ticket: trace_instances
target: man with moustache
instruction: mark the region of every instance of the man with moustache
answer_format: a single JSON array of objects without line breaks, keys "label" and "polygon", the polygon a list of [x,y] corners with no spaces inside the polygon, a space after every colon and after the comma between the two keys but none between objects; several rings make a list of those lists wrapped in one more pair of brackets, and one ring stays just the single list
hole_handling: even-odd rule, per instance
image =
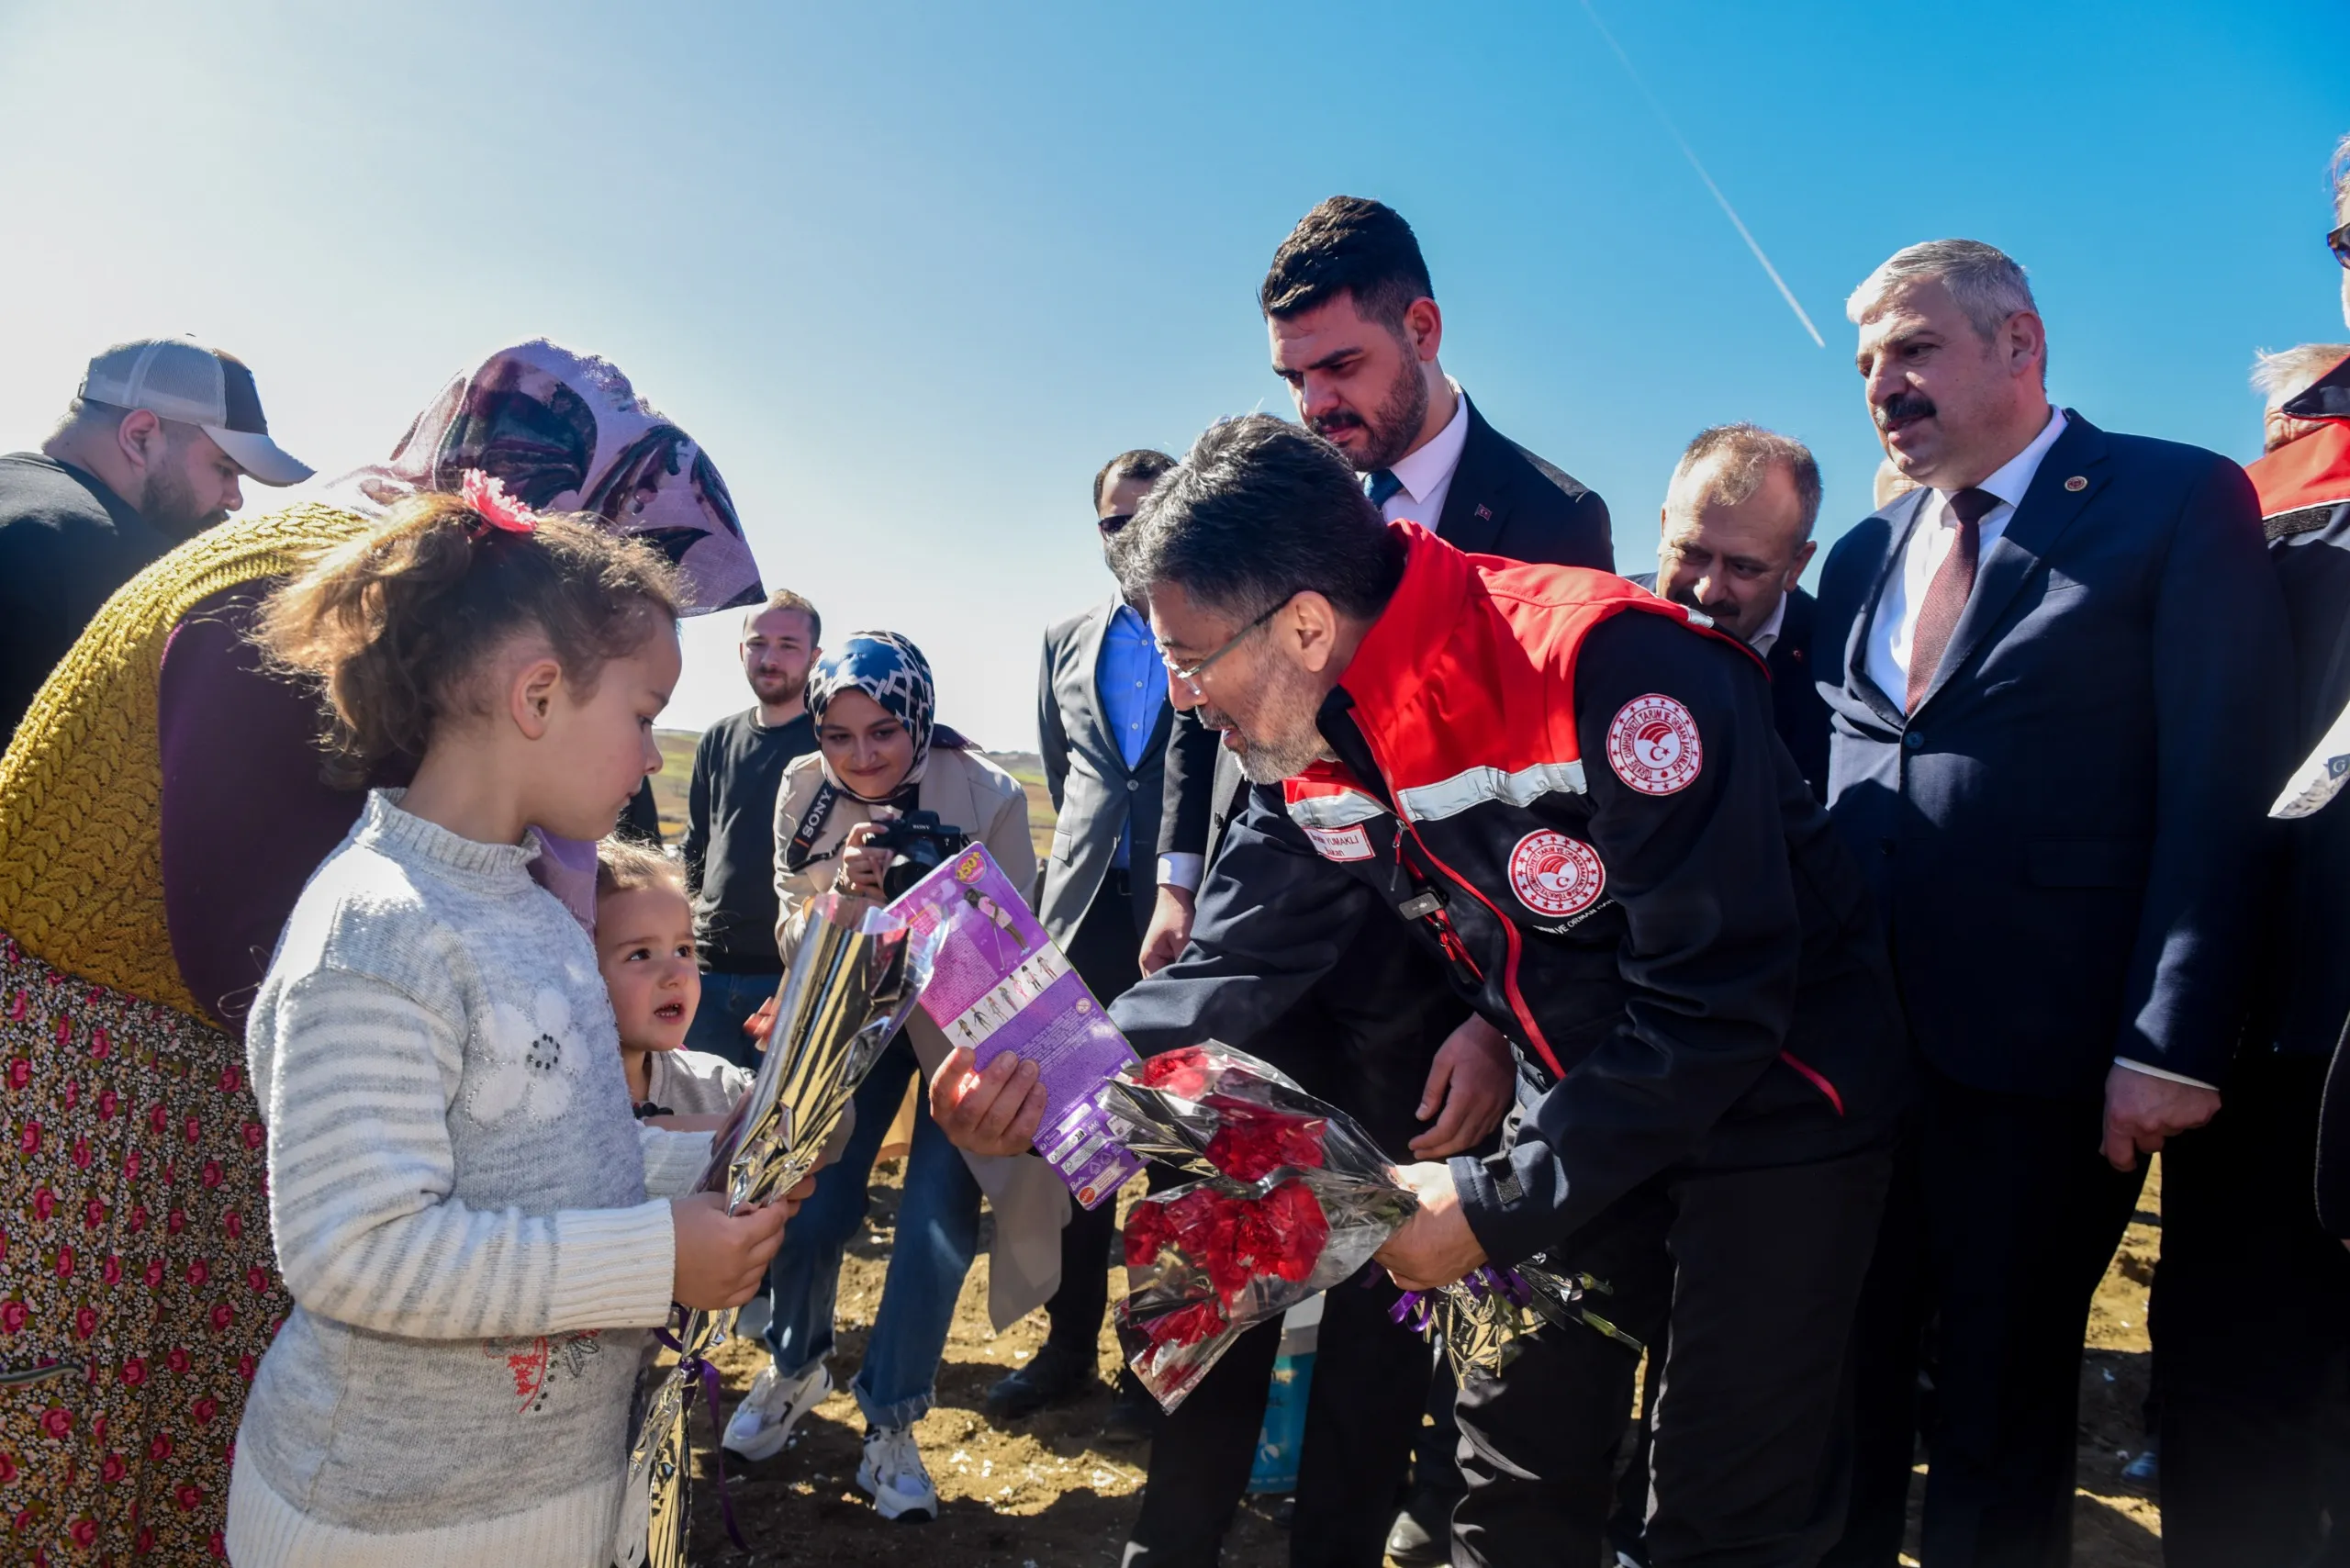
[{"label": "man with moustache", "polygon": [[113,591],[168,550],[240,510],[243,477],[277,487],[299,483],[312,473],[270,439],[252,371],[235,356],[181,339],[149,339],[114,345],[92,360],[68,414],[39,451],[0,456],[0,746],[17,725],[43,680]]},{"label": "man with moustache", "polygon": [[1816,600],[1797,585],[1817,547],[1811,537],[1823,493],[1818,464],[1802,443],[1750,424],[1735,423],[1705,430],[1690,442],[1676,465],[1662,508],[1658,571],[1630,579],[1711,618],[1714,625],[1751,646],[1770,668],[1775,726],[1818,800],[1827,799],[1828,712],[1813,683],[1810,663]]},{"label": "man with moustache", "polygon": [[778,589],[745,617],[737,654],[757,705],[712,724],[699,739],[690,781],[683,856],[694,917],[703,991],[686,1045],[755,1070],[760,1057],[743,1025],[776,992],[783,968],[777,946],[774,817],[782,775],[791,761],[818,748],[804,699],[809,671],[821,654],[821,617],[811,601],[790,589]]},{"label": "man with moustache", "polygon": [[1865,1467],[1839,1562],[1894,1562],[1911,1446],[1908,1420],[1886,1414],[1914,1392],[1922,1314],[1935,1313],[1938,1375],[1922,1558],[1942,1568],[2069,1561],[2080,1358],[2090,1299],[2136,1204],[2145,1155],[2213,1117],[2242,1014],[2263,814],[2281,773],[2293,684],[2284,614],[2250,483],[2232,462],[2201,449],[2103,431],[2045,396],[2045,332],[2022,269],[1993,246],[1953,239],[1903,249],[1869,276],[1848,302],[1868,405],[1887,454],[1922,487],[1856,526],[1831,549],[1818,591],[1819,689],[1831,709],[1830,813],[1874,883],[1925,1084],[1907,1196],[1893,1193],[1863,1322],[1909,1307],[1907,1334],[1862,1335],[1863,1424],[1855,1442]]}]

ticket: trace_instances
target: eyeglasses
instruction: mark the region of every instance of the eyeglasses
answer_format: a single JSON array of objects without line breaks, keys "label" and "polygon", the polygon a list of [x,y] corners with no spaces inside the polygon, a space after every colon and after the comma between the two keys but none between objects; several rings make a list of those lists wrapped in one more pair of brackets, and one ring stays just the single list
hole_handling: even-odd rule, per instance
[{"label": "eyeglasses", "polygon": [[1169,675],[1182,683],[1195,700],[1204,701],[1205,695],[1199,679],[1208,668],[1231,652],[1255,632],[1263,626],[1296,596],[1291,595],[1275,603],[1249,622],[1223,644],[1188,666],[1169,666]]},{"label": "eyeglasses", "polygon": [[1098,529],[1105,536],[1114,535],[1119,532],[1132,521],[1134,513],[1120,513],[1101,517],[1098,521]]},{"label": "eyeglasses", "polygon": [[2327,236],[2327,243],[2329,248],[2344,269],[2350,269],[2350,223],[2346,223],[2332,230]]}]

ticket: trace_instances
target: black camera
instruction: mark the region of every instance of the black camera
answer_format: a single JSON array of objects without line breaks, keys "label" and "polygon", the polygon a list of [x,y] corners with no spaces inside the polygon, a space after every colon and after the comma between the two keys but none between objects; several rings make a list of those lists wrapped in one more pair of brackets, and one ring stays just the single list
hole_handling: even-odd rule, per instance
[{"label": "black camera", "polygon": [[883,874],[883,895],[885,902],[897,900],[935,868],[969,846],[970,838],[959,828],[943,823],[934,812],[918,809],[881,824],[881,831],[866,841],[868,846],[887,849],[892,853]]}]

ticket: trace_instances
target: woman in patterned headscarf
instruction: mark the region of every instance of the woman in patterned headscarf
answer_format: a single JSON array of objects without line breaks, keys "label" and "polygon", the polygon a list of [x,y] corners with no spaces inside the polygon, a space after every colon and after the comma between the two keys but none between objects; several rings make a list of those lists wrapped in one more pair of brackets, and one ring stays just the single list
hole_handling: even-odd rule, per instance
[{"label": "woman in patterned headscarf", "polygon": [[[0,1282],[0,1517],[14,1522],[9,1561],[206,1561],[219,1555],[229,1450],[254,1366],[288,1307],[269,1244],[263,1126],[245,1078],[242,1018],[300,887],[358,818],[365,784],[404,782],[399,764],[372,780],[324,777],[316,694],[264,670],[247,635],[258,601],[316,553],[365,534],[384,508],[418,489],[457,488],[465,468],[481,468],[535,501],[591,511],[619,532],[645,534],[683,567],[694,612],[756,600],[761,589],[723,485],[694,442],[650,410],[610,364],[535,342],[503,351],[450,386],[413,424],[388,465],[342,480],[332,506],[313,503],[209,529],[150,566],[112,598],[40,689],[0,764],[0,1134],[17,1154],[0,1177],[7,1269]],[[593,846],[569,846],[569,861],[541,857],[542,880],[592,914]]]},{"label": "woman in patterned headscarf", "polygon": [[[1032,883],[1036,867],[1023,787],[936,720],[932,672],[917,647],[895,633],[854,633],[811,673],[807,699],[821,748],[787,767],[778,799],[778,942],[788,965],[811,900],[828,888],[878,898],[889,852],[868,843],[889,819],[924,809],[986,846],[1016,887]],[[852,1391],[870,1427],[857,1479],[886,1518],[936,1516],[936,1496],[911,1433],[929,1406],[956,1301],[975,1251],[983,1192],[997,1218],[990,1273],[990,1314],[999,1330],[1043,1302],[1058,1284],[1058,1233],[1069,1214],[1068,1194],[1052,1170],[1032,1154],[1008,1159],[965,1156],[946,1142],[921,1095],[884,1293]],[[911,1079],[934,1070],[949,1049],[940,1027],[918,1012],[856,1093],[856,1124],[840,1161],[822,1172],[771,1268],[772,1315],[763,1336],[774,1358],[729,1421],[724,1447],[755,1461],[781,1450],[799,1419],[830,1393],[834,1294],[843,1250],[863,1218],[871,1168]]]}]

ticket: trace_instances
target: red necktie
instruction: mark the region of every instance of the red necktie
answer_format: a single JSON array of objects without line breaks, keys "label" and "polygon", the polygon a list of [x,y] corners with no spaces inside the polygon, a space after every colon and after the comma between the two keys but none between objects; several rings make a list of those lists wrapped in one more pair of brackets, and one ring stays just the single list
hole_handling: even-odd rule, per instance
[{"label": "red necktie", "polygon": [[1966,602],[1976,574],[1980,549],[1979,526],[1981,520],[2002,502],[1987,491],[1971,487],[1951,494],[1948,504],[1957,521],[1957,537],[1929,585],[1915,629],[1908,669],[1907,708],[1914,712],[1932,680]]}]

